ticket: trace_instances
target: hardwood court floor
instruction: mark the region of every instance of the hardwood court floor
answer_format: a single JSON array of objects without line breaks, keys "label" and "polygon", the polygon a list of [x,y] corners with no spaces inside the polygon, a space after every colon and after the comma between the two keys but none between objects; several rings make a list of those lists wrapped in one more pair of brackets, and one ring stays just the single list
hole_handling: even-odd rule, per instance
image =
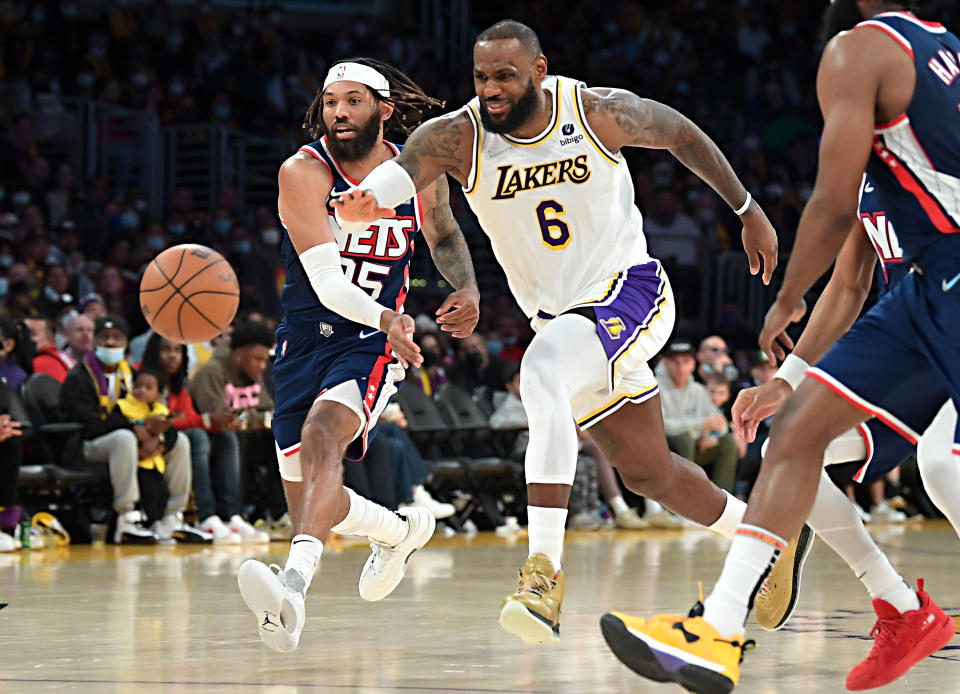
[{"label": "hardwood court floor", "polygon": [[[0,614],[0,692],[190,693],[223,692],[278,694],[324,693],[505,692],[509,694],[572,693],[681,692],[680,688],[641,681],[617,662],[606,649],[598,628],[598,616],[609,608],[644,613],[687,610],[695,599],[698,578],[709,588],[719,572],[727,542],[702,530],[571,533],[564,564],[568,584],[559,646],[530,647],[501,632],[496,621],[501,599],[514,585],[516,570],[525,555],[525,538],[480,534],[471,540],[439,538],[412,559],[406,580],[391,597],[380,603],[365,603],[357,596],[357,579],[366,554],[361,546],[330,543],[307,602],[308,623],[298,652],[280,655],[266,650],[237,591],[235,575],[240,563],[250,555],[281,562],[287,546],[278,542],[265,549],[166,547],[142,548],[84,547],[0,555],[0,603],[10,603]],[[843,693],[845,674],[869,651],[870,601],[853,574],[819,541],[808,562],[798,613],[781,634],[752,630],[759,647],[748,654],[738,694]],[[912,527],[876,526],[873,531],[906,577],[925,576],[930,593],[953,615],[960,615],[960,544],[946,523],[927,523]],[[960,639],[883,691],[939,694],[960,691]]]}]

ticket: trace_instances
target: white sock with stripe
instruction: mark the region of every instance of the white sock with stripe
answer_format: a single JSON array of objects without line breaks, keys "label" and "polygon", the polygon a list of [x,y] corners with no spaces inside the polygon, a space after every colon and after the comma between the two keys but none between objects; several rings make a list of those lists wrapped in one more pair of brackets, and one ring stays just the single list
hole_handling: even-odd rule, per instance
[{"label": "white sock with stripe", "polygon": [[323,543],[318,539],[309,535],[301,534],[294,537],[291,542],[291,548],[283,571],[287,573],[286,584],[305,595],[312,581],[321,557],[323,549]]},{"label": "white sock with stripe", "polygon": [[742,524],[737,529],[733,542],[727,555],[721,575],[711,594],[704,602],[704,619],[710,624],[725,638],[742,635],[753,597],[787,544],[783,539],[760,527]]}]

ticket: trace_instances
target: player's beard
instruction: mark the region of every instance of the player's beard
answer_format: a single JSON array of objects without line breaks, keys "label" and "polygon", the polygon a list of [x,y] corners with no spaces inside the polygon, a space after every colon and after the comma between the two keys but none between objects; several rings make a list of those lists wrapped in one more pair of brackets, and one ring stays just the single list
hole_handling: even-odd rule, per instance
[{"label": "player's beard", "polygon": [[492,133],[500,134],[512,132],[521,127],[531,118],[537,107],[537,92],[531,78],[524,93],[500,121],[495,121],[487,110],[482,98],[480,102],[480,119],[485,129]]},{"label": "player's beard", "polygon": [[338,138],[331,128],[327,128],[327,145],[336,159],[341,162],[356,162],[367,156],[376,144],[380,133],[381,115],[378,108],[368,121],[358,126],[354,133],[354,137],[347,140],[342,140]]},{"label": "player's beard", "polygon": [[835,36],[841,32],[851,30],[855,25],[864,20],[855,0],[836,0],[829,4],[824,12],[819,39],[821,50]]}]

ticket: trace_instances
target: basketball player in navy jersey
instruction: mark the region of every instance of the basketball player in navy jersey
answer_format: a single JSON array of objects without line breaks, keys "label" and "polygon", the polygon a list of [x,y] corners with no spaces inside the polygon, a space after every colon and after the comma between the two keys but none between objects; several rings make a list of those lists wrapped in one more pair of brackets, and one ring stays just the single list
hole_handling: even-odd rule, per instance
[{"label": "basketball player in navy jersey", "polygon": [[[839,435],[873,416],[903,435],[910,434],[902,410],[905,400],[897,385],[931,366],[939,375],[956,405],[960,393],[960,230],[960,40],[940,24],[917,20],[904,3],[879,0],[837,0],[828,9],[825,25],[831,39],[824,50],[816,82],[825,123],[820,144],[820,164],[815,188],[801,218],[796,245],[778,298],[767,314],[759,342],[780,359],[787,326],[804,312],[803,296],[833,262],[857,219],[858,192],[866,169],[888,220],[894,222],[905,262],[912,268],[817,364],[779,410],[770,437],[771,442],[746,513],[712,594],[685,617],[664,614],[648,620],[611,612],[600,620],[607,643],[620,660],[648,680],[677,682],[698,693],[730,692],[738,682],[745,621],[757,592],[786,543],[810,514],[826,447]],[[870,655],[847,676],[849,689],[870,689],[892,681],[952,640],[957,626],[923,591],[922,580],[914,598],[901,607],[876,599],[875,643]],[[954,454],[960,451],[955,430],[950,442]]]},{"label": "basketball player in navy jersey", "polygon": [[384,129],[406,134],[425,108],[443,106],[397,69],[373,59],[359,58],[334,63],[306,116],[304,126],[316,139],[285,161],[279,172],[279,213],[285,229],[281,247],[286,266],[286,282],[280,299],[286,314],[277,331],[277,357],[274,369],[277,405],[272,424],[286,496],[296,532],[285,566],[276,573],[259,561],[249,560],[241,566],[238,579],[242,596],[257,618],[260,637],[271,650],[290,651],[297,647],[305,619],[304,599],[330,532],[369,537],[373,551],[362,570],[359,583],[360,597],[374,602],[388,596],[403,578],[407,558],[431,538],[436,522],[428,510],[414,506],[395,513],[363,498],[342,485],[342,458],[361,459],[380,415],[404,377],[404,367],[423,362],[418,348],[410,338],[415,322],[401,311],[409,284],[409,266],[417,233],[422,232],[438,269],[455,288],[437,311],[442,329],[455,337],[468,337],[477,324],[479,296],[469,251],[449,207],[446,179],[403,201],[394,217],[363,224],[339,225],[331,215],[330,200],[402,149],[384,139]]}]

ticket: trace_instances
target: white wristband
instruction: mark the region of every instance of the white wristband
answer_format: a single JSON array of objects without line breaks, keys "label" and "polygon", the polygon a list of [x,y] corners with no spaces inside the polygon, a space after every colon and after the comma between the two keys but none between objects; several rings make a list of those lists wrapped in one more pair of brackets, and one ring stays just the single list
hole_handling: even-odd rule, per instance
[{"label": "white wristband", "polygon": [[775,374],[773,378],[778,378],[789,384],[794,391],[804,377],[806,371],[809,367],[809,364],[799,357],[794,354],[789,354],[784,361]]},{"label": "white wristband", "polygon": [[407,172],[393,160],[389,160],[379,165],[355,187],[360,190],[372,192],[377,202],[380,207],[394,208],[415,196],[417,191],[414,183]]},{"label": "white wristband", "polygon": [[310,248],[298,255],[302,266],[320,302],[328,309],[351,321],[380,330],[380,317],[386,308],[374,300],[365,292],[347,279],[342,269],[337,243],[327,242]]},{"label": "white wristband", "polygon": [[748,190],[746,199],[742,206],[738,209],[734,211],[737,216],[742,216],[748,209],[752,201],[752,195]]}]

